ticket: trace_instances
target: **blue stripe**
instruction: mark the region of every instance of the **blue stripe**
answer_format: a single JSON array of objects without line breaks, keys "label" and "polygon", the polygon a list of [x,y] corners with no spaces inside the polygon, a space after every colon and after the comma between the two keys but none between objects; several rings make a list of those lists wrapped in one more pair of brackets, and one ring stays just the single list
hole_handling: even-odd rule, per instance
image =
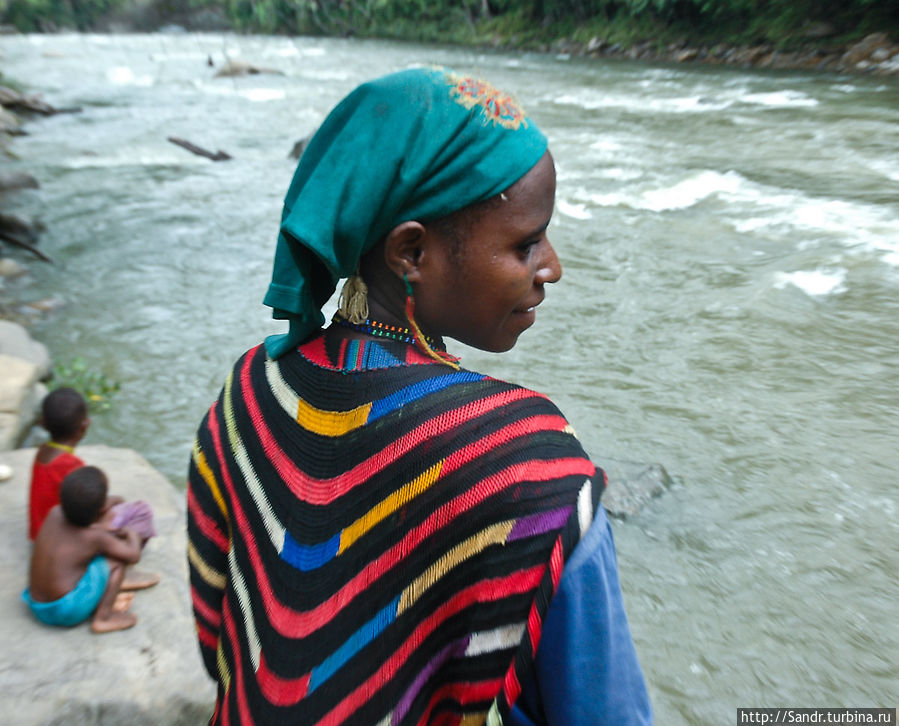
[{"label": "blue stripe", "polygon": [[374,402],[368,419],[369,423],[409,403],[432,393],[454,385],[482,380],[486,376],[466,371],[463,371],[428,379],[406,387],[389,396]]},{"label": "blue stripe", "polygon": [[341,533],[336,534],[326,541],[313,545],[304,545],[296,541],[289,532],[285,532],[284,542],[281,553],[281,558],[288,563],[302,571],[310,571],[322,566],[335,557],[338,551]]},{"label": "blue stripe", "polygon": [[371,369],[391,367],[395,367],[404,364],[382,346],[373,342],[366,345],[364,367],[367,369]]},{"label": "blue stripe", "polygon": [[347,351],[345,360],[350,363],[349,367],[352,371],[358,368],[357,360],[359,351],[360,341],[356,340],[349,340],[347,346]]},{"label": "blue stripe", "polygon": [[347,662],[359,651],[376,637],[395,620],[400,597],[398,596],[360,628],[324,661],[311,671],[307,694],[311,693],[329,678]]}]

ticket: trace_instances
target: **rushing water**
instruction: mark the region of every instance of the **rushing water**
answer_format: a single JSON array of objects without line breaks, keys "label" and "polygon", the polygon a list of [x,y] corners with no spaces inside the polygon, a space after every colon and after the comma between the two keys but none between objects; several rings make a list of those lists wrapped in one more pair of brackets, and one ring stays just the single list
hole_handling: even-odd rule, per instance
[{"label": "rushing water", "polygon": [[[42,188],[18,196],[22,211],[38,213],[48,227],[40,245],[57,264],[31,264],[31,278],[7,284],[7,293],[35,299],[53,295],[66,303],[33,327],[59,361],[79,356],[123,385],[111,411],[95,416],[88,441],[136,448],[180,487],[194,429],[238,353],[281,328],[260,304],[267,284],[281,200],[294,166],[287,156],[294,142],[314,129],[332,105],[361,80],[415,64],[442,64],[483,75],[515,93],[549,136],[559,172],[557,212],[551,231],[566,274],[541,306],[536,327],[503,357],[463,350],[465,365],[541,389],[561,404],[596,462],[615,459],[663,463],[676,484],[637,517],[614,525],[628,610],[660,725],[735,724],[737,706],[899,706],[899,621],[897,617],[899,422],[899,84],[895,79],[606,62],[353,41],[196,35],[6,37],[0,38],[1,68],[60,106],[83,106],[83,112],[34,122],[14,148]],[[220,66],[226,53],[284,73],[215,79],[207,55]],[[165,141],[171,135],[231,153],[232,162],[213,164]]]}]

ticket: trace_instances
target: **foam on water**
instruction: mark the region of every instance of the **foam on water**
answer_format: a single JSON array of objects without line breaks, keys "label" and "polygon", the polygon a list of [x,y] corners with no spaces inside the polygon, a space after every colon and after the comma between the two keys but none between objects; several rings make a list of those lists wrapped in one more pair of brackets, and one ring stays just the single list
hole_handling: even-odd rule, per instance
[{"label": "foam on water", "polygon": [[284,91],[280,89],[260,88],[254,88],[250,89],[242,89],[237,93],[241,96],[253,102],[264,102],[284,99],[286,95]]},{"label": "foam on water", "polygon": [[899,260],[899,214],[892,208],[865,202],[816,196],[800,191],[779,188],[751,181],[735,171],[720,172],[708,170],[692,173],[671,183],[650,186],[642,179],[630,184],[627,171],[616,167],[591,173],[593,179],[606,178],[624,181],[615,191],[600,194],[590,193],[582,187],[571,197],[602,207],[620,206],[660,213],[686,209],[711,199],[728,206],[722,215],[739,234],[756,234],[768,236],[773,233],[794,235],[800,247],[817,245],[825,241],[837,242],[856,252],[878,252],[887,264],[896,265]]},{"label": "foam on water", "polygon": [[632,208],[657,212],[688,208],[711,196],[725,192],[733,192],[745,181],[740,175],[734,172],[719,173],[714,171],[705,170],[688,177],[668,187],[647,189],[643,184],[638,189],[615,192],[608,194],[592,195],[589,199],[600,206],[627,206]]},{"label": "foam on water", "polygon": [[845,279],[847,274],[845,268],[829,269],[818,268],[812,271],[798,271],[791,273],[776,272],[774,287],[780,289],[791,285],[801,290],[808,295],[816,297],[842,293],[846,291]]},{"label": "foam on water", "polygon": [[545,103],[577,106],[586,110],[611,109],[620,109],[643,113],[702,113],[726,109],[733,101],[701,94],[671,97],[658,96],[649,98],[642,98],[631,95],[620,95],[608,93],[600,93],[593,90],[585,90],[578,92],[542,98]]},{"label": "foam on water", "polygon": [[587,210],[584,204],[571,203],[563,199],[557,199],[556,206],[559,212],[564,215],[579,220],[588,220],[592,218],[592,214]]},{"label": "foam on water", "polygon": [[820,104],[819,102],[803,93],[795,91],[785,90],[781,91],[762,93],[752,93],[741,97],[740,102],[775,108],[796,107],[814,107]]},{"label": "foam on water", "polygon": [[823,239],[835,240],[852,249],[884,253],[882,260],[888,264],[896,265],[899,260],[899,216],[885,208],[867,203],[816,197],[793,191],[776,190],[747,182],[732,192],[722,195],[725,200],[735,203],[742,211],[734,216],[731,223],[736,231],[749,234],[774,229],[794,229],[806,240],[819,241]]},{"label": "foam on water", "polygon": [[153,77],[146,75],[136,76],[130,67],[124,66],[116,66],[107,70],[106,75],[107,80],[111,83],[119,85],[134,85],[148,87],[153,85]]}]

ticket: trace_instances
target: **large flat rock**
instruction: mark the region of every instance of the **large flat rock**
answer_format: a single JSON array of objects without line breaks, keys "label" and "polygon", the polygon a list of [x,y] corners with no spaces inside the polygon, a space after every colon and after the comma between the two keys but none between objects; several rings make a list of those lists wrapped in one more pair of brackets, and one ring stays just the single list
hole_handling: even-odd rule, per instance
[{"label": "large flat rock", "polygon": [[0,668],[0,722],[17,726],[81,725],[196,726],[207,723],[215,700],[215,688],[202,667],[191,614],[185,549],[186,545],[184,495],[134,451],[100,446],[81,446],[76,452],[86,463],[101,467],[109,476],[111,493],[148,500],[154,509],[159,536],[149,541],[138,569],[161,573],[162,581],[154,588],[136,593],[132,609],[138,617],[138,624],[130,630],[101,635],[92,635],[86,623],[71,629],[45,627],[33,618],[19,596],[25,586],[31,546],[27,538],[27,494],[35,448],[0,452],[0,463],[14,467],[14,477],[0,483],[0,634],[4,652]]},{"label": "large flat rock", "polygon": [[40,381],[40,369],[36,364],[24,359],[0,353],[0,452],[15,448],[38,417],[41,402],[46,393],[46,388]]}]

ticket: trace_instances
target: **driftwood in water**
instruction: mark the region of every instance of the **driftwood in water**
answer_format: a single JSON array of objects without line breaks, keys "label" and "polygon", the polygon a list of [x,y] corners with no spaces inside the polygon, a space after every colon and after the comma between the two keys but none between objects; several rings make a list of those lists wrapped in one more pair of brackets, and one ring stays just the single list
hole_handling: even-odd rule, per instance
[{"label": "driftwood in water", "polygon": [[186,140],[178,137],[168,137],[168,141],[184,148],[194,154],[208,158],[214,161],[223,161],[233,159],[230,155],[221,150],[213,153]]},{"label": "driftwood in water", "polygon": [[10,191],[25,189],[38,189],[39,185],[36,179],[31,175],[25,172],[0,172],[0,193]]},{"label": "driftwood in water", "polygon": [[13,89],[4,86],[0,86],[0,106],[10,109],[14,109],[47,115],[51,115],[61,113],[76,113],[82,111],[81,107],[65,108],[56,108],[45,102],[37,95],[27,96]]},{"label": "driftwood in water", "polygon": [[[243,61],[228,59],[223,67],[215,73],[215,77],[232,77],[261,74],[266,74],[285,75],[282,71],[275,69],[256,66]],[[208,59],[208,62],[212,59]]]},{"label": "driftwood in water", "polygon": [[38,222],[30,222],[16,215],[0,213],[0,238],[13,245],[28,250],[44,261],[52,262],[51,258],[34,246],[37,241],[43,226]]}]

